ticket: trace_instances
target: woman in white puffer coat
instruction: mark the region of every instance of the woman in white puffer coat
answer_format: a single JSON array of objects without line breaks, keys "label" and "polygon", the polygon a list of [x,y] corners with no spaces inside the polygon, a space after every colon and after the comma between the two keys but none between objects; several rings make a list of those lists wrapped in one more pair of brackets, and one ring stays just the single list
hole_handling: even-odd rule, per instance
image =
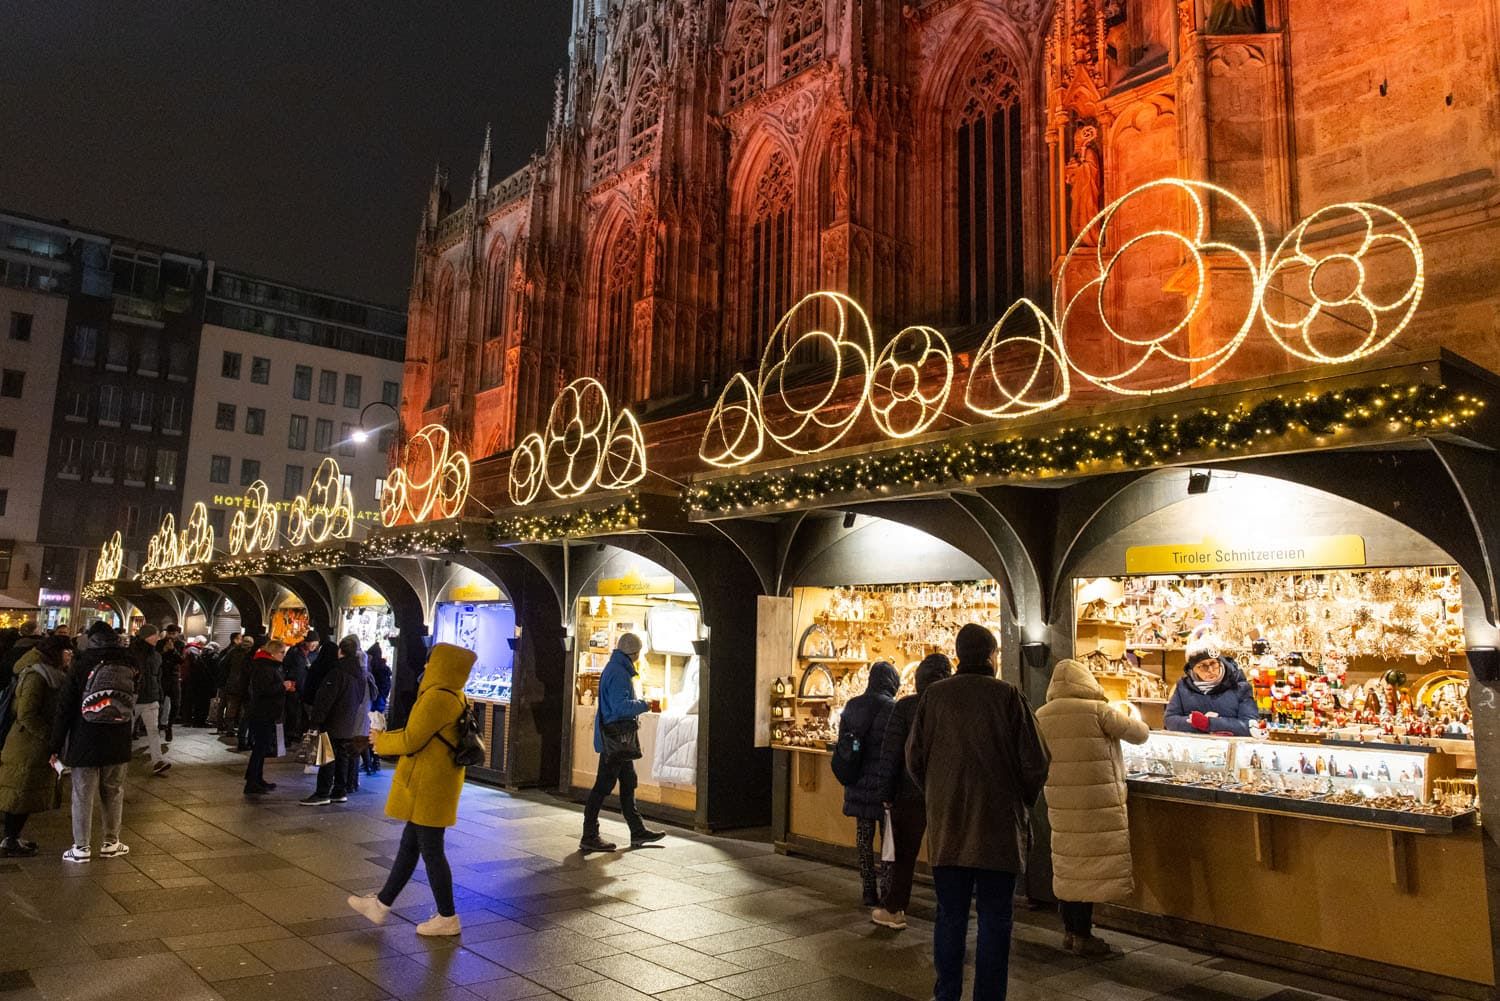
[{"label": "woman in white puffer coat", "polygon": [[1052,760],[1045,790],[1050,825],[1055,892],[1059,899],[1066,932],[1064,948],[1088,957],[1106,954],[1109,946],[1091,933],[1093,903],[1120,899],[1133,892],[1134,883],[1127,810],[1126,775],[1120,741],[1142,745],[1150,735],[1146,724],[1109,705],[1101,685],[1085,666],[1072,659],[1060,661],[1054,668],[1045,705],[1036,712],[1039,728]]}]

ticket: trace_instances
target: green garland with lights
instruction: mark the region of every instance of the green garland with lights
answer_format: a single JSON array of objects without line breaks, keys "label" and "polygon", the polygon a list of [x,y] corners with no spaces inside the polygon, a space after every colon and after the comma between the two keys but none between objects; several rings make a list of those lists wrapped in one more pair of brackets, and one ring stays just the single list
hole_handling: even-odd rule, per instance
[{"label": "green garland with lights", "polygon": [[464,550],[465,538],[462,532],[451,529],[425,528],[389,534],[368,536],[358,547],[359,558],[370,560],[433,553],[456,553]]},{"label": "green garland with lights", "polygon": [[502,542],[516,541],[532,542],[599,535],[632,530],[639,526],[642,511],[641,502],[637,496],[606,507],[554,515],[516,515],[498,519],[489,526],[488,533],[491,541]]},{"label": "green garland with lights", "polygon": [[742,475],[693,486],[686,499],[692,512],[710,514],[817,501],[831,496],[896,488],[944,488],[983,478],[1034,478],[1082,472],[1100,464],[1141,467],[1170,463],[1189,452],[1243,453],[1258,444],[1296,433],[1323,435],[1382,426],[1404,432],[1455,430],[1467,424],[1485,407],[1485,401],[1442,385],[1393,386],[1381,384],[1291,398],[1274,398],[1224,411],[1212,409],[1135,424],[1109,424],[1072,426],[1052,435],[958,442],[830,461],[815,468]]},{"label": "green garland with lights", "polygon": [[95,581],[85,585],[81,591],[81,597],[88,601],[96,601],[114,596],[120,582],[116,580],[107,580],[105,581]]}]

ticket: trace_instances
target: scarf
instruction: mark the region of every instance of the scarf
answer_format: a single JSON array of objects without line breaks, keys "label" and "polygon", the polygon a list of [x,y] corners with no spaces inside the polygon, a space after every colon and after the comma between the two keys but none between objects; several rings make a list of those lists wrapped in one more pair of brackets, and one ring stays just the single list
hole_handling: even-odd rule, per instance
[{"label": "scarf", "polygon": [[39,657],[29,666],[43,677],[44,681],[53,689],[59,689],[67,676],[67,672],[63,669],[54,665]]},{"label": "scarf", "polygon": [[1223,680],[1223,676],[1213,681],[1205,681],[1201,680],[1194,675],[1190,675],[1190,681],[1194,688],[1201,693],[1206,695],[1211,693]]}]

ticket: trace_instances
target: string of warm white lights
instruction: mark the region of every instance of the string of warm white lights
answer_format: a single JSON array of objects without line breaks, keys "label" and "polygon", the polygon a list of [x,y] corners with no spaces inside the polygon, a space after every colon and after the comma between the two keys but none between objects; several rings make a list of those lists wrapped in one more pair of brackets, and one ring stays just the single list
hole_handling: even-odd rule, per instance
[{"label": "string of warm white lights", "polygon": [[388,475],[381,497],[381,518],[383,526],[392,527],[404,518],[414,524],[434,518],[441,520],[453,517],[461,513],[469,491],[472,470],[469,458],[464,452],[452,448],[449,430],[440,424],[429,424],[418,431],[404,446],[401,465]]},{"label": "string of warm white lights", "polygon": [[236,511],[231,523],[229,535],[229,553],[234,556],[265,552],[275,547],[279,522],[279,512],[275,504],[269,501],[269,488],[263,480],[256,480],[247,490],[240,510]]},{"label": "string of warm white lights", "polygon": [[179,534],[176,529],[175,518],[170,512],[164,518],[158,530],[148,543],[147,558],[142,570],[143,577],[148,571],[158,571],[207,562],[212,559],[214,547],[214,530],[209,521],[206,507],[203,502],[196,502],[192,509],[185,529]]},{"label": "string of warm white lights", "polygon": [[95,582],[113,581],[118,579],[123,568],[123,548],[121,532],[117,531],[102,545],[93,578]]},{"label": "string of warm white lights", "polygon": [[543,430],[527,436],[513,452],[509,474],[509,491],[512,502],[521,507],[534,502],[544,487],[559,499],[575,498],[594,488],[612,490],[628,488],[641,481],[647,473],[646,447],[642,430],[632,411],[623,408],[616,415],[604,386],[593,378],[581,378],[565,387],[554,402]]},{"label": "string of warm white lights", "polygon": [[335,458],[327,457],[322,460],[306,494],[298,497],[293,501],[288,518],[288,537],[293,547],[308,544],[322,544],[332,539],[350,539],[353,533],[354,513],[352,492]]},{"label": "string of warm white lights", "polygon": [[602,535],[633,530],[639,526],[643,508],[638,497],[630,497],[618,503],[597,509],[577,511],[554,515],[519,515],[498,519],[489,526],[488,533],[493,542],[531,542]]},{"label": "string of warm white lights", "polygon": [[[1169,178],[1146,183],[1108,204],[1076,237],[1057,272],[1051,316],[1025,298],[1009,307],[977,351],[964,388],[965,409],[984,418],[1012,419],[1059,407],[1071,397],[1074,376],[1119,395],[1150,396],[1205,383],[1239,351],[1260,320],[1278,345],[1297,359],[1315,363],[1354,362],[1388,345],[1412,319],[1424,288],[1424,258],[1411,225],[1391,210],[1361,202],[1330,206],[1307,217],[1269,257],[1264,226],[1246,203],[1227,189],[1203,182]],[[882,436],[899,440],[924,432],[946,413],[954,362],[947,342],[931,328],[907,327],[877,357],[869,321],[858,305],[842,293],[818,292],[801,299],[775,326],[755,377],[733,375],[710,412],[700,442],[700,459],[718,468],[733,468],[760,458],[771,441],[793,456],[819,454],[843,440],[867,409]],[[1306,289],[1303,308],[1285,315],[1267,305],[1268,291],[1297,304],[1286,285]],[[1396,273],[1393,292],[1375,293],[1370,261],[1378,257]],[[792,373],[814,356],[825,365],[808,384],[794,384]],[[1014,332],[1022,322],[1036,331]]]}]

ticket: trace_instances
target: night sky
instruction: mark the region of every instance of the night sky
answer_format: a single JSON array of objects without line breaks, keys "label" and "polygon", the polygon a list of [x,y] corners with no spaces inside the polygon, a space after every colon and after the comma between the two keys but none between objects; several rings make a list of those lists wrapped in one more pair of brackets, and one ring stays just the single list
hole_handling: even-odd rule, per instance
[{"label": "night sky", "polygon": [[541,142],[551,108],[553,75],[566,59],[570,4],[563,0],[337,0],[179,0],[69,0],[63,4],[0,2],[0,207],[155,242],[270,277],[405,307],[415,233],[436,159],[448,166],[456,205],[466,196],[487,122],[494,123],[494,180],[521,166]]}]

